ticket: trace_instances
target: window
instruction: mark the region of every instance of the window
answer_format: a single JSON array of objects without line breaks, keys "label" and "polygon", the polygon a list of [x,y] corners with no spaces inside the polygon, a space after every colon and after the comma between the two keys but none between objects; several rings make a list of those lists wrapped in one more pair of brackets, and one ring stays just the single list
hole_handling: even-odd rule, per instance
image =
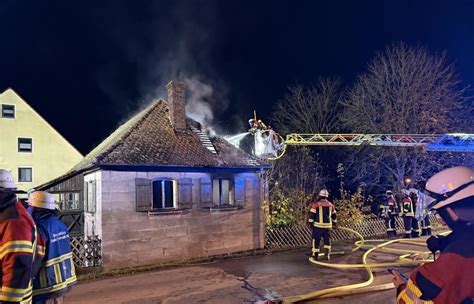
[{"label": "window", "polygon": [[233,201],[232,180],[228,179],[214,179],[213,182],[213,201],[214,205],[220,206],[233,205],[234,203]]},{"label": "window", "polygon": [[14,105],[10,105],[2,104],[1,107],[1,112],[2,118],[15,118],[15,107]]},{"label": "window", "polygon": [[161,179],[152,181],[152,209],[154,210],[158,209],[171,208],[176,208],[176,187],[177,189],[176,181],[165,179]]},{"label": "window", "polygon": [[55,193],[55,200],[58,205],[58,209],[61,210],[74,210],[81,209],[80,206],[80,197],[79,192],[64,192],[62,193]]},{"label": "window", "polygon": [[32,152],[32,139],[30,138],[18,138],[18,152]]},{"label": "window", "polygon": [[96,211],[96,183],[95,179],[90,181],[86,181],[85,184],[85,211],[91,213],[95,213]]},{"label": "window", "polygon": [[18,181],[21,182],[32,182],[32,168],[18,168]]}]

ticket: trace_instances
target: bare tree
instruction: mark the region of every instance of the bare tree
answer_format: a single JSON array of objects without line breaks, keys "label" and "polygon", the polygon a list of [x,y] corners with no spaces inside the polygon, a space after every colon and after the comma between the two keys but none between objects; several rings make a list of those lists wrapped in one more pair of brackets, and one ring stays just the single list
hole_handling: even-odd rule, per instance
[{"label": "bare tree", "polygon": [[[402,42],[389,47],[382,53],[377,54],[369,64],[366,72],[358,77],[353,87],[349,90],[347,99],[344,103],[345,110],[341,120],[348,132],[402,134],[429,134],[462,131],[463,123],[459,124],[462,109],[469,102],[465,97],[466,87],[462,86],[453,65],[448,63],[445,54],[433,55],[423,48],[410,47]],[[462,163],[468,155],[454,155],[426,152],[421,149],[393,147],[367,147],[348,155],[347,168],[355,181],[362,180],[373,186],[400,189],[403,185],[405,176],[417,180],[422,180],[439,168],[455,163]]]},{"label": "bare tree", "polygon": [[322,168],[320,159],[312,154],[308,147],[289,147],[285,157],[277,160],[273,164],[272,169],[268,171],[268,176],[270,191],[270,202],[269,209],[271,217],[275,217],[286,222],[285,224],[292,224],[305,222],[310,201],[314,196],[317,190],[324,184],[325,180],[321,175]]},{"label": "bare tree", "polygon": [[320,78],[317,83],[307,88],[301,85],[296,85],[289,87],[289,93],[278,103],[272,116],[272,122],[280,134],[297,133],[328,133],[333,132],[337,129],[339,122],[338,120],[341,108],[342,91],[341,86],[341,81],[337,78]]}]

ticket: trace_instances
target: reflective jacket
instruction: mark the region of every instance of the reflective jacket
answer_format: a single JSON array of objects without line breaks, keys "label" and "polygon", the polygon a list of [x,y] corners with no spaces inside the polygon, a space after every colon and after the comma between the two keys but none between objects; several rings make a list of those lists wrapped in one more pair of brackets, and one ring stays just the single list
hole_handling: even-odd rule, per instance
[{"label": "reflective jacket", "polygon": [[392,215],[396,214],[397,210],[396,202],[393,196],[392,195],[388,197],[386,201],[379,206],[380,215],[385,218],[387,218],[391,216]]},{"label": "reflective jacket", "polygon": [[36,228],[32,219],[20,202],[15,202],[17,198],[13,197],[10,206],[5,208],[0,214],[0,257],[1,267],[0,276],[1,282],[0,303],[8,302],[25,303],[31,303],[32,285],[31,278],[33,257],[36,244]]},{"label": "reflective jacket", "polygon": [[42,211],[34,210],[33,217],[37,223],[38,231],[38,253],[35,262],[35,269],[39,269],[33,279],[33,297],[35,301],[56,298],[64,295],[77,280],[74,267],[68,230],[65,224],[57,218],[53,211],[39,209]]},{"label": "reflective jacket", "polygon": [[337,222],[336,211],[334,205],[326,199],[319,199],[311,205],[311,208],[309,214],[309,221],[314,227],[321,228],[332,228],[332,224]]},{"label": "reflective jacket", "polygon": [[415,216],[415,210],[414,205],[410,197],[406,197],[402,199],[402,204],[403,216]]},{"label": "reflective jacket", "polygon": [[392,196],[391,196],[387,199],[388,211],[389,215],[391,215],[397,213],[397,204],[395,198]]},{"label": "reflective jacket", "polygon": [[474,297],[474,276],[472,272],[474,268],[474,227],[462,232],[453,232],[449,237],[449,242],[444,250],[442,248],[441,255],[433,262],[427,263],[417,268],[411,275],[409,280],[406,285],[401,285],[398,290],[397,303],[452,303],[456,304],[461,303],[473,303]]}]

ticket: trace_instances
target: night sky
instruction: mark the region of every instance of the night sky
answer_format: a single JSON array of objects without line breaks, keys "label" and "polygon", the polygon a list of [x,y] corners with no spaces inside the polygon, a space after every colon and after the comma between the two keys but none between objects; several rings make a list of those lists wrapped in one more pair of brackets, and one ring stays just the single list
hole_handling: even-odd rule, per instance
[{"label": "night sky", "polygon": [[233,133],[246,130],[245,124],[254,109],[264,118],[268,118],[274,104],[285,95],[287,86],[296,83],[310,84],[322,76],[339,76],[349,86],[377,51],[381,51],[389,44],[400,41],[413,45],[421,45],[434,52],[447,51],[450,60],[454,62],[462,80],[467,84],[474,84],[474,1],[228,1],[40,1],[2,0],[0,4],[0,29],[2,42],[0,49],[0,90],[11,87],[15,90],[78,149],[85,154],[134,113],[152,99],[164,95],[165,84],[172,78],[186,78],[195,83],[215,114],[212,123],[224,132]]}]

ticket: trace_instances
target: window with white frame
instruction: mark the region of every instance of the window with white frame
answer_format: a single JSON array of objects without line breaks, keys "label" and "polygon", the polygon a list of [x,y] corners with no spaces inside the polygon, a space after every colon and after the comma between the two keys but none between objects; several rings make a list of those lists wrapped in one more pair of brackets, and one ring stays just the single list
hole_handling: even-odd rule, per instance
[{"label": "window with white frame", "polygon": [[59,192],[61,193],[56,193],[54,194],[56,203],[59,210],[76,210],[81,209],[80,197],[79,192]]},{"label": "window with white frame", "polygon": [[2,104],[1,107],[1,117],[4,118],[9,118],[14,119],[15,117],[15,106],[13,105]]},{"label": "window with white frame", "polygon": [[30,167],[21,167],[19,168],[18,169],[18,181],[21,182],[32,182],[32,168]]},{"label": "window with white frame", "polygon": [[156,210],[168,208],[176,208],[177,202],[177,183],[175,180],[167,179],[158,179],[152,181],[152,209]]},{"label": "window with white frame", "polygon": [[18,138],[18,152],[32,152],[32,138]]},{"label": "window with white frame", "polygon": [[214,179],[213,182],[213,201],[214,205],[219,206],[225,206],[234,205],[233,188],[233,181],[234,180],[221,178],[222,179]]},{"label": "window with white frame", "polygon": [[96,211],[96,200],[97,202],[96,193],[96,183],[95,179],[90,181],[86,181],[84,187],[85,185],[85,193],[84,198],[85,196],[85,202],[84,207],[85,211],[91,213],[95,213]]}]

